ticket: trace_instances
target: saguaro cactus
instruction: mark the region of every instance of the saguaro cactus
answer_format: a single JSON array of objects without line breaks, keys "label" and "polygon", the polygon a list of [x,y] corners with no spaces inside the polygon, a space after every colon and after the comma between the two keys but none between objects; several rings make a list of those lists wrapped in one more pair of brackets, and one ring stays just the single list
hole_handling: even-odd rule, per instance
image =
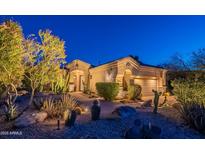
[{"label": "saguaro cactus", "polygon": [[154,94],[154,108],[153,113],[156,114],[157,114],[158,107],[159,103],[159,98],[162,93],[155,90],[152,90],[152,91]]}]

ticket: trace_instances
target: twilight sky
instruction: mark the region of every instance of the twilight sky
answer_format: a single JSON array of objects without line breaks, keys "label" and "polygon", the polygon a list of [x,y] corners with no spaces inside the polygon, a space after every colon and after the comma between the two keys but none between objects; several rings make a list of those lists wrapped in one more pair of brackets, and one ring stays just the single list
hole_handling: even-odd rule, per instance
[{"label": "twilight sky", "polygon": [[199,49],[200,48],[205,48],[205,16],[0,16],[0,22],[7,19],[12,19],[20,23],[23,28],[24,35],[27,36],[30,34],[37,34],[39,29],[48,29],[52,30],[53,34],[58,36],[65,41],[67,57],[68,62],[74,59],[80,59],[95,65],[129,55],[134,55],[139,56],[140,60],[145,63],[155,65],[159,64],[167,60],[171,56],[177,52],[184,56],[189,56],[191,52]]}]

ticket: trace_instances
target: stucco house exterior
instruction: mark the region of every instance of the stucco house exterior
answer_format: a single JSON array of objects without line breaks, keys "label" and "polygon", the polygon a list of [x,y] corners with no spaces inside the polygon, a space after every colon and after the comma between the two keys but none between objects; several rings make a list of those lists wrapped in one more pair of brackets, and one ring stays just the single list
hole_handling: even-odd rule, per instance
[{"label": "stucco house exterior", "polygon": [[162,68],[154,66],[144,64],[139,61],[132,56],[128,56],[123,58],[122,58],[97,66],[93,66],[90,64],[80,60],[74,60],[70,63],[66,65],[66,69],[69,70],[70,76],[70,91],[85,91],[85,89],[89,89],[91,92],[96,93],[96,86],[95,86],[97,82],[117,82],[120,86],[120,90],[119,95],[123,95],[123,92],[127,91],[128,84],[137,84],[141,85],[142,89],[142,96],[149,96],[153,95],[152,89],[163,91],[165,87],[166,83],[166,70]]}]

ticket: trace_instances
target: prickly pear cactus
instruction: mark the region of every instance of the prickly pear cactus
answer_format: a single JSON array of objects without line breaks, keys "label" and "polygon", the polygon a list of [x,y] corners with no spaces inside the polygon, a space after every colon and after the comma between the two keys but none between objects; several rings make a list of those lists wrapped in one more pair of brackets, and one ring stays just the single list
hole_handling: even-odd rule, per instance
[{"label": "prickly pear cactus", "polygon": [[155,90],[152,90],[152,91],[154,94],[154,108],[153,113],[156,114],[157,114],[158,107],[159,103],[159,98],[162,93],[163,92],[159,92]]}]

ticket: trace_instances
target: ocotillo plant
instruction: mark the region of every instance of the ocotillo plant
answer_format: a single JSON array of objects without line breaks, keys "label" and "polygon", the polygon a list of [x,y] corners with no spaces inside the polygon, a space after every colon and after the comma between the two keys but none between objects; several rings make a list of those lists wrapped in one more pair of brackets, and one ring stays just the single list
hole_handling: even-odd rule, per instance
[{"label": "ocotillo plant", "polygon": [[154,94],[154,108],[153,113],[156,114],[157,114],[158,107],[159,103],[159,98],[162,93],[155,90],[152,90],[152,91]]}]

